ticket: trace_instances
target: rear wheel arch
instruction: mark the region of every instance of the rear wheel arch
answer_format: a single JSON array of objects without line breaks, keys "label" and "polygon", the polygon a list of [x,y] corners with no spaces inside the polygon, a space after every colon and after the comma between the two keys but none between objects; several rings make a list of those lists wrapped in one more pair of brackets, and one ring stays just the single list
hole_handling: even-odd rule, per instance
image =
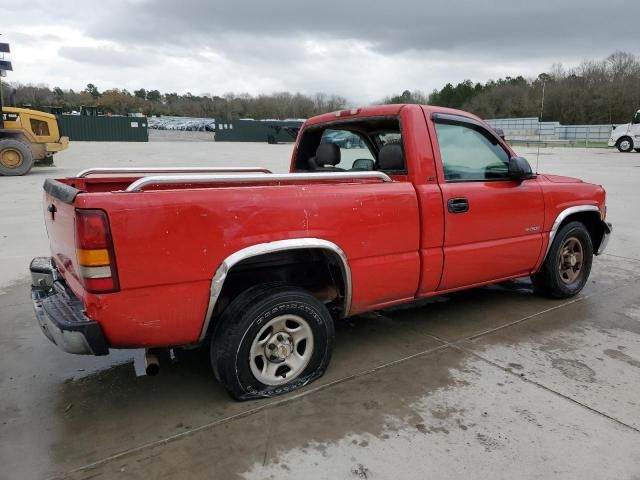
[{"label": "rear wheel arch", "polygon": [[0,140],[6,138],[11,138],[16,139],[28,144],[30,143],[30,141],[24,133],[20,131],[8,130],[6,130],[1,133],[0,134]]},{"label": "rear wheel arch", "polygon": [[[241,293],[256,285],[272,282],[282,282],[296,285],[306,290],[319,300],[330,303],[333,310],[343,317],[348,316],[351,303],[351,273],[347,257],[341,248],[334,243],[323,239],[301,238],[264,243],[251,246],[238,251],[226,258],[217,269],[211,282],[209,303],[199,339],[200,343],[212,334],[215,322],[214,318],[219,317],[229,303]],[[304,275],[309,271],[313,273]]]},{"label": "rear wheel arch", "polygon": [[42,159],[46,154],[46,148],[44,143],[39,143],[35,137],[32,138],[26,134],[22,131],[16,131],[5,131],[0,134],[0,140],[7,139],[12,139],[17,140],[25,144],[26,148],[30,149],[34,160],[36,162]]}]

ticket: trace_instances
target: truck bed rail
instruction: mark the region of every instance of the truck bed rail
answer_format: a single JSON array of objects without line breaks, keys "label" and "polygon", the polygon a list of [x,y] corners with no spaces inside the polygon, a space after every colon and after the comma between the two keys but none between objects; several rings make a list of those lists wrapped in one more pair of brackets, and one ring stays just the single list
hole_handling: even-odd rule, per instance
[{"label": "truck bed rail", "polygon": [[150,176],[139,179],[129,185],[125,192],[141,192],[146,186],[155,185],[180,184],[215,183],[238,183],[263,182],[267,181],[272,182],[287,182],[304,180],[309,181],[344,180],[368,180],[373,179],[382,181],[384,183],[392,182],[392,180],[387,174],[377,171],[372,171],[364,172],[299,173],[273,174],[247,174],[225,175],[166,175]]},{"label": "truck bed rail", "polygon": [[213,173],[272,173],[271,170],[260,167],[165,167],[151,167],[147,168],[141,167],[125,167],[123,168],[91,168],[83,170],[76,175],[77,178],[83,178],[97,174],[150,174],[173,173],[204,173],[208,172]]}]

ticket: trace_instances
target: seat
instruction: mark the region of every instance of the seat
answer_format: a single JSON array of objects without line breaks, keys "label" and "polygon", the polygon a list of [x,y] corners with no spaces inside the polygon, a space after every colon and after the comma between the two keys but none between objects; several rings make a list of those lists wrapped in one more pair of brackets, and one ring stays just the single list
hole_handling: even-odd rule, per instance
[{"label": "seat", "polygon": [[344,169],[334,166],[340,163],[341,157],[340,149],[336,144],[330,143],[321,143],[316,150],[316,155],[308,159],[308,163],[311,171],[345,171]]},{"label": "seat", "polygon": [[379,170],[386,171],[405,171],[405,163],[402,145],[395,143],[393,144],[387,144],[381,148],[378,154],[378,164]]}]

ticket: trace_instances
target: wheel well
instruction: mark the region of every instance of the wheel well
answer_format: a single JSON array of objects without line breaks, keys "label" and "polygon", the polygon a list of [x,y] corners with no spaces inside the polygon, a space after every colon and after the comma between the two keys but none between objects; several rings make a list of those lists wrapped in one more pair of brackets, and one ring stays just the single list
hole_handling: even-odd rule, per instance
[{"label": "wheel well", "polygon": [[631,136],[627,135],[623,135],[623,136],[619,138],[616,142],[616,146],[617,145],[624,140],[627,139],[631,141],[633,144],[633,140]]},{"label": "wheel well", "polygon": [[23,143],[25,147],[31,151],[34,161],[45,155],[40,154],[44,151],[44,144],[39,144],[31,142],[27,136],[24,133],[16,131],[7,131],[0,133],[0,140],[10,139],[19,141]]},{"label": "wheel well", "polygon": [[587,229],[590,235],[592,241],[594,254],[597,252],[604,234],[604,227],[599,212],[593,211],[585,211],[583,212],[578,212],[570,215],[559,225],[558,230],[570,222],[577,221],[583,223]]},{"label": "wheel well", "polygon": [[220,315],[233,299],[248,288],[259,284],[271,282],[282,282],[298,286],[305,289],[312,295],[326,304],[332,313],[337,314],[343,313],[345,305],[346,287],[346,273],[340,257],[335,253],[329,250],[321,248],[302,248],[268,253],[248,258],[233,266],[228,272],[213,313],[214,318]]}]

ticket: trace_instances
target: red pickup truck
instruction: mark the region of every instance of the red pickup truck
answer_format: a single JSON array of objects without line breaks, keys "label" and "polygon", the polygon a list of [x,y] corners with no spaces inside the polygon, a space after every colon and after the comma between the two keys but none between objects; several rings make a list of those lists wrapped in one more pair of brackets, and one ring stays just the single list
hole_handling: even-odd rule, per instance
[{"label": "red pickup truck", "polygon": [[[274,174],[264,169],[92,169],[71,178],[47,179],[44,185],[44,212],[52,256],[35,258],[31,265],[33,301],[38,322],[46,336],[66,352],[103,355],[111,348],[148,348],[209,346],[213,372],[236,399],[273,396],[302,386],[324,374],[331,356],[335,320],[452,291],[529,276],[537,292],[560,299],[579,293],[587,281],[594,254],[602,253],[610,234],[603,187],[572,178],[535,173],[484,121],[466,112],[430,106],[388,105],[346,110],[314,117],[303,124],[293,152],[289,174]],[[361,139],[361,148],[341,148],[331,141],[345,130]]]}]

